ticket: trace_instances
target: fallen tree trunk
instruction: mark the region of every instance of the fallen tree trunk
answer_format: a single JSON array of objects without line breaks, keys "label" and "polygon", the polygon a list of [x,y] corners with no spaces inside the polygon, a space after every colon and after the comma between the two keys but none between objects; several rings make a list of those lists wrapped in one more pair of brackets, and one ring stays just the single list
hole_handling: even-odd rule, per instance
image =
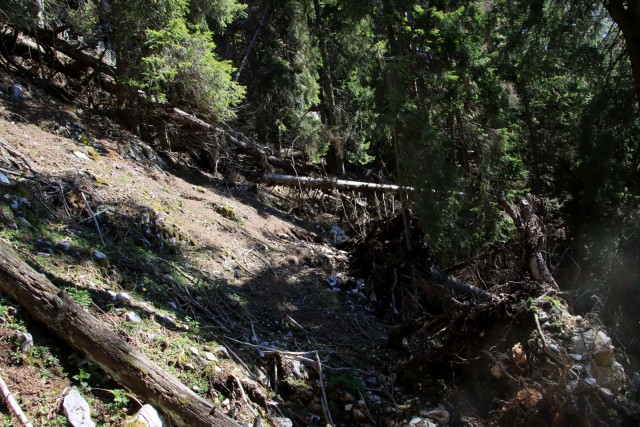
[{"label": "fallen tree trunk", "polygon": [[370,183],[369,182],[351,181],[332,178],[299,177],[295,176],[276,174],[264,174],[258,180],[265,185],[277,185],[295,187],[330,189],[345,190],[350,190],[363,192],[372,191],[389,192],[414,191],[412,187],[403,187],[395,185]]},{"label": "fallen tree trunk", "polygon": [[215,132],[224,135],[226,139],[230,141],[242,152],[261,161],[265,161],[271,165],[290,172],[294,172],[293,166],[288,162],[266,153],[258,147],[247,143],[216,126],[210,124],[200,119],[195,116],[177,108],[172,107],[167,110],[173,117],[181,121],[186,122],[193,126],[197,127],[203,130]]},{"label": "fallen tree trunk", "polygon": [[20,258],[17,253],[0,241],[0,291],[8,295],[28,311],[33,318],[44,324],[59,337],[82,353],[91,361],[98,365],[116,381],[159,408],[179,426],[212,426],[228,427],[239,425],[215,409],[213,404],[199,396],[128,343],[121,339],[118,335],[76,303],[41,274],[35,271]]},{"label": "fallen tree trunk", "polygon": [[478,300],[485,301],[492,301],[497,300],[497,296],[494,294],[477,287],[468,284],[458,279],[449,276],[433,267],[430,270],[430,281],[435,284],[439,285],[456,293],[471,297]]}]

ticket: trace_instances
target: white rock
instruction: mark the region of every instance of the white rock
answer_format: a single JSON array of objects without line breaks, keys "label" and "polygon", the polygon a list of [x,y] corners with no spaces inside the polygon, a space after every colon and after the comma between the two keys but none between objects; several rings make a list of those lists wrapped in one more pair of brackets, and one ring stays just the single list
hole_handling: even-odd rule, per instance
[{"label": "white rock", "polygon": [[20,101],[24,98],[24,90],[21,84],[15,83],[9,87],[9,94],[11,98],[11,100],[15,102]]},{"label": "white rock", "polygon": [[213,353],[206,351],[204,354],[205,359],[209,361],[218,361],[218,359]]},{"label": "white rock", "polygon": [[280,417],[274,417],[273,420],[275,426],[278,427],[293,427],[293,423],[291,419]]},{"label": "white rock", "polygon": [[102,260],[106,258],[106,255],[103,253],[98,251],[94,251],[93,254],[94,257],[99,260]]},{"label": "white rock", "polygon": [[11,182],[6,175],[0,172],[0,184],[5,185],[10,185],[11,183]]},{"label": "white rock", "polygon": [[352,410],[353,408],[353,404],[348,404],[344,405],[344,410],[347,411],[347,412]]},{"label": "white rock", "polygon": [[19,341],[21,350],[25,352],[29,350],[33,347],[33,338],[31,334],[29,333],[21,333],[17,332],[18,340]]},{"label": "white rock", "polygon": [[155,408],[151,405],[145,404],[141,408],[133,417],[128,419],[123,425],[123,427],[141,427],[141,424],[148,427],[163,427],[163,423],[162,418]]},{"label": "white rock", "polygon": [[117,293],[113,298],[115,301],[124,303],[132,301],[132,300],[131,296],[126,293]]},{"label": "white rock", "polygon": [[603,367],[610,367],[614,362],[614,349],[611,338],[607,336],[604,332],[598,331],[595,338],[593,345],[593,349],[594,359],[597,365]]},{"label": "white rock", "polygon": [[403,427],[438,427],[438,424],[435,423],[428,419],[424,419],[419,417],[413,417],[410,422],[406,424],[403,424]]},{"label": "white rock", "polygon": [[425,416],[438,423],[442,427],[447,426],[450,421],[450,414],[441,404],[437,408],[430,410],[426,412]]},{"label": "white rock", "polygon": [[125,315],[126,319],[129,321],[136,323],[142,323],[142,319],[141,318],[137,313],[130,311],[128,311]]},{"label": "white rock", "polygon": [[90,407],[84,398],[79,393],[75,386],[64,399],[63,406],[64,413],[72,427],[95,427],[95,423],[91,420],[90,413]]},{"label": "white rock", "polygon": [[619,392],[625,383],[626,377],[623,366],[619,362],[614,362],[608,367],[598,366],[592,364],[591,369],[594,376],[599,386],[610,390],[615,393]]},{"label": "white rock", "polygon": [[191,353],[197,356],[201,355],[200,354],[199,351],[196,347],[192,346],[190,348],[189,346],[189,351],[190,349]]},{"label": "white rock", "polygon": [[81,159],[87,160],[91,160],[90,159],[85,153],[78,151],[74,151],[73,154],[77,157]]}]

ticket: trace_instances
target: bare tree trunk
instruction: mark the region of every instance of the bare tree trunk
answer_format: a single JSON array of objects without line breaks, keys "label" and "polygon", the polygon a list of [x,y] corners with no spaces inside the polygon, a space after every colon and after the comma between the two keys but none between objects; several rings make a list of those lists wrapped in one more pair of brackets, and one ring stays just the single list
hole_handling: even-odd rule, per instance
[{"label": "bare tree trunk", "polygon": [[294,187],[317,188],[329,189],[346,190],[365,192],[377,191],[382,192],[405,192],[414,190],[410,187],[401,187],[396,185],[380,184],[365,182],[342,180],[331,178],[325,178],[305,177],[276,174],[265,174],[257,178],[262,183],[268,185],[277,185]]},{"label": "bare tree trunk", "polygon": [[272,0],[270,0],[266,7],[260,20],[258,26],[246,51],[242,61],[232,81],[239,81],[240,77],[245,66],[256,45],[259,36],[271,12],[272,4]]},{"label": "bare tree trunk", "polygon": [[636,96],[640,107],[640,0],[610,0],[603,2],[611,17],[618,25],[621,30],[626,43],[629,58],[631,65],[635,88]]},{"label": "bare tree trunk", "polygon": [[0,291],[9,296],[27,310],[34,319],[44,324],[60,338],[82,353],[90,360],[99,366],[116,381],[159,408],[179,426],[192,426],[203,427],[212,426],[229,427],[238,425],[232,420],[216,410],[213,404],[199,396],[128,343],[123,340],[103,323],[95,318],[55,286],[43,275],[35,271],[20,258],[17,253],[0,241]]},{"label": "bare tree trunk", "polygon": [[[335,130],[341,124],[341,118],[336,103],[335,99],[329,55],[326,44],[326,37],[322,23],[323,23],[322,10],[319,0],[314,0],[314,7],[316,19],[315,25],[322,62],[319,72],[322,92],[322,97],[326,106],[327,119],[329,130]],[[329,173],[342,178],[345,174],[344,161],[345,163],[343,144],[339,135],[334,135],[331,142],[327,156],[327,166]]]}]

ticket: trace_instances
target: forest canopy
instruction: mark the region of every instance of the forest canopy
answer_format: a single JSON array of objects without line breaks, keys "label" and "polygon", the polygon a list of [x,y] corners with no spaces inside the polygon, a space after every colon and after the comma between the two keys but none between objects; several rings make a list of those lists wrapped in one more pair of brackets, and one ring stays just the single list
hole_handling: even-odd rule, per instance
[{"label": "forest canopy", "polygon": [[[638,199],[640,64],[640,18],[635,1],[536,0],[524,1],[288,0],[235,1],[171,0],[5,0],[1,2],[2,52],[7,67],[28,73],[11,55],[31,55],[20,50],[23,34],[46,46],[40,60],[50,59],[55,69],[48,75],[41,69],[32,77],[52,81],[58,71],[70,68],[50,51],[49,47],[63,44],[87,65],[78,93],[93,85],[110,92],[112,102],[95,105],[120,111],[140,133],[143,108],[171,104],[210,121],[227,122],[263,143],[277,159],[297,150],[313,161],[321,161],[330,175],[341,177],[365,167],[382,180],[417,189],[410,200],[431,248],[443,265],[453,265],[506,243],[515,235],[514,225],[495,200],[502,190],[511,202],[527,194],[546,219],[550,264],[568,277],[577,276],[595,291],[617,293],[604,284],[624,266],[636,276],[639,265],[622,264],[637,255]],[[97,73],[92,71],[83,51],[100,60]],[[162,127],[151,131],[153,138],[170,132]],[[146,95],[147,107],[140,105],[139,90]]]}]

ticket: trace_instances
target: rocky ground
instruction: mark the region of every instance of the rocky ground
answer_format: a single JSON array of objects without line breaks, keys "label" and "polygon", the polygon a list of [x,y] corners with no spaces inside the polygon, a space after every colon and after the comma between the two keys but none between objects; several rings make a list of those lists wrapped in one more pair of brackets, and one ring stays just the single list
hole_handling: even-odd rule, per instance
[{"label": "rocky ground", "polygon": [[[393,312],[397,306],[395,285],[408,275],[399,248],[402,244],[401,232],[388,223],[377,238],[337,248],[329,221],[320,225],[297,217],[285,209],[287,192],[240,184],[231,185],[197,169],[170,167],[147,145],[110,119],[53,99],[37,89],[25,86],[23,99],[14,102],[8,93],[0,94],[0,239],[18,250],[28,262],[125,339],[241,424],[290,426],[325,425],[419,426],[474,425],[581,425],[634,424],[638,419],[632,403],[638,392],[621,364],[607,333],[597,319],[572,316],[560,296],[511,277],[502,277],[489,290],[499,298],[483,303],[470,301],[421,283],[415,306],[425,310],[419,316]],[[26,310],[0,294],[0,374],[21,408],[35,425],[85,425],[69,419],[72,389],[81,396],[74,411],[90,415],[96,425],[119,426],[146,404],[28,316]],[[1,425],[19,425],[7,407],[0,403]],[[387,326],[401,314],[411,320],[391,329]],[[3,75],[2,87],[10,87],[9,77]]]}]

